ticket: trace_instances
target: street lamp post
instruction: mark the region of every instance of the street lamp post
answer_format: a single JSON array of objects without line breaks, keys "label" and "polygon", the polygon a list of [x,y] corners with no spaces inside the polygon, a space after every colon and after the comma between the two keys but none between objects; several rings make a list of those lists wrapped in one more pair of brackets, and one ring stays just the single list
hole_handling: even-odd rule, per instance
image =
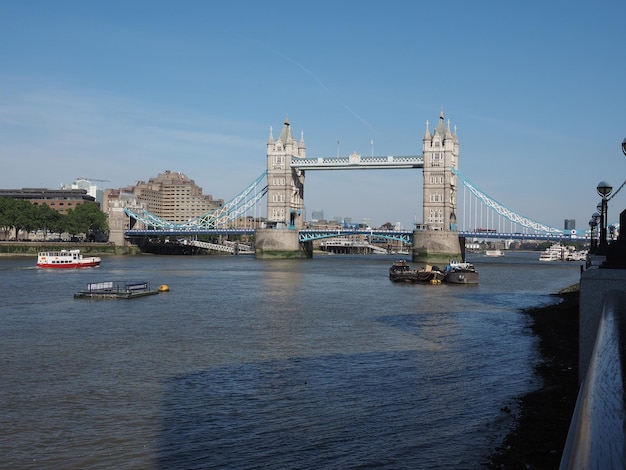
[{"label": "street lamp post", "polygon": [[600,218],[600,213],[596,212],[592,214],[591,222],[593,222],[592,231],[592,245],[593,253],[596,254],[597,252],[598,244],[598,240],[599,236],[597,236],[594,242],[594,235],[598,235],[598,229]]},{"label": "street lamp post", "polygon": [[596,211],[594,214],[596,217],[596,254],[602,254],[600,244],[601,234],[601,230],[603,223],[603,208],[601,200],[596,206]]},{"label": "street lamp post", "polygon": [[595,252],[594,251],[594,233],[596,225],[596,221],[592,218],[591,218],[588,223],[590,227],[590,244],[589,253]]},{"label": "street lamp post", "polygon": [[611,193],[613,188],[610,184],[605,181],[601,181],[597,187],[597,192],[602,198],[600,205],[601,212],[600,213],[600,232],[599,247],[598,254],[605,255],[607,246],[607,198]]}]

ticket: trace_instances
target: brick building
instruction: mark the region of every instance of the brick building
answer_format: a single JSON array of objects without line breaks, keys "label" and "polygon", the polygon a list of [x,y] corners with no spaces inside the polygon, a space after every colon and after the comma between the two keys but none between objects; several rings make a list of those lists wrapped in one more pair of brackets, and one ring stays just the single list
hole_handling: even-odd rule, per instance
[{"label": "brick building", "polygon": [[96,202],[94,197],[89,195],[85,189],[54,189],[32,188],[24,188],[22,189],[0,189],[0,197],[5,197],[26,200],[35,205],[47,205],[51,208],[62,214],[67,214],[68,210],[73,209],[77,206],[83,204],[90,202]]}]

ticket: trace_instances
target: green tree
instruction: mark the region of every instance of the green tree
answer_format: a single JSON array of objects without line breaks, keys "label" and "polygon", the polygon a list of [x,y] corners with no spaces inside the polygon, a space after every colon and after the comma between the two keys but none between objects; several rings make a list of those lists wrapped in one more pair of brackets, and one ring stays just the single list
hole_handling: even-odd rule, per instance
[{"label": "green tree", "polygon": [[13,225],[11,223],[9,214],[11,210],[10,208],[14,200],[10,198],[4,197],[0,197],[0,227],[4,234],[4,238],[6,239]]},{"label": "green tree", "polygon": [[7,216],[7,224],[15,230],[15,239],[18,240],[18,235],[20,230],[30,231],[36,228],[36,207],[28,201],[19,199],[14,199],[8,207]]},{"label": "green tree", "polygon": [[63,232],[63,215],[48,206],[48,205],[43,204],[38,206],[37,207],[37,216],[38,228],[44,231],[44,240],[46,237],[48,232]]},{"label": "green tree", "polygon": [[77,206],[73,209],[69,210],[66,216],[66,224],[65,229],[72,235],[76,235],[82,233],[89,234],[95,232],[104,232],[108,231],[108,215],[102,212],[97,204],[92,202],[88,202]]},{"label": "green tree", "polygon": [[15,239],[17,239],[20,230],[30,231],[38,228],[37,217],[37,210],[35,206],[28,201],[24,200],[2,197],[0,200],[0,225],[7,239],[10,231],[15,230]]}]

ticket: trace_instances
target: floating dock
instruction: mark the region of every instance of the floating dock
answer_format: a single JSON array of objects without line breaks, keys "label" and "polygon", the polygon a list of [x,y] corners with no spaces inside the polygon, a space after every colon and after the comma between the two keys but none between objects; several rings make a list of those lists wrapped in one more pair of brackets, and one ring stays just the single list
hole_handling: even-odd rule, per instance
[{"label": "floating dock", "polygon": [[157,290],[151,289],[149,283],[145,282],[133,282],[108,281],[104,282],[88,283],[86,290],[80,291],[74,294],[74,298],[105,299],[129,299],[153,295],[170,290],[162,286]]}]

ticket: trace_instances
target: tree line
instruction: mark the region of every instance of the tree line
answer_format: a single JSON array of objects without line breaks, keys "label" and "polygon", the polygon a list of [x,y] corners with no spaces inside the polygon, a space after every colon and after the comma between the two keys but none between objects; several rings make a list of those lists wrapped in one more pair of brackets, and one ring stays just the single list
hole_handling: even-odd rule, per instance
[{"label": "tree line", "polygon": [[44,237],[48,233],[67,233],[73,236],[84,234],[88,236],[98,233],[108,232],[108,215],[101,211],[97,203],[93,202],[87,202],[67,211],[67,214],[62,214],[44,204],[34,204],[26,200],[0,197],[0,228],[4,233],[4,238],[9,239],[9,233],[14,233],[17,241],[19,231],[31,232],[40,230],[44,232]]}]

